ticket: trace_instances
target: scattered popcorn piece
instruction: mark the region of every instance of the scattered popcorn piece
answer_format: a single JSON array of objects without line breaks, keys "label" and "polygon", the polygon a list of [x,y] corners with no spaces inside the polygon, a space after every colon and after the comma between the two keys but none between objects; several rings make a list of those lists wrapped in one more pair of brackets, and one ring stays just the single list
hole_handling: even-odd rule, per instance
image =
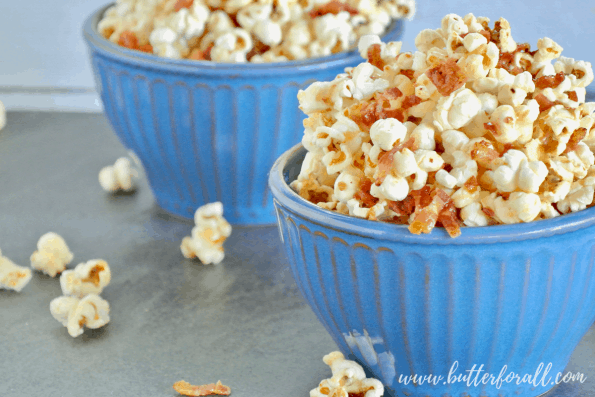
[{"label": "scattered popcorn piece", "polygon": [[109,303],[96,294],[90,294],[81,299],[69,296],[64,296],[53,299],[50,304],[50,311],[53,317],[67,327],[68,332],[72,337],[76,337],[80,335],[84,332],[83,327],[94,329],[99,328],[105,325],[110,321],[109,314]]},{"label": "scattered popcorn piece", "polygon": [[366,378],[363,368],[360,365],[353,361],[345,359],[342,353],[335,351],[323,357],[324,363],[330,366],[332,371],[332,377],[321,381],[318,387],[310,391],[310,397],[352,396],[373,397],[379,397],[384,395],[384,386],[379,380],[372,378]]},{"label": "scattered popcorn piece", "polygon": [[9,259],[3,256],[0,250],[0,289],[8,289],[20,292],[28,283],[32,277],[31,270],[25,267],[18,266]]},{"label": "scattered popcorn piece", "polygon": [[0,100],[0,130],[2,130],[6,125],[6,110],[4,105]]},{"label": "scattered popcorn piece", "polygon": [[99,174],[99,181],[101,186],[105,191],[113,193],[119,191],[129,192],[135,189],[134,179],[133,178],[138,176],[138,173],[136,169],[132,168],[130,160],[125,157],[117,159],[113,166],[107,166],[102,169]]},{"label": "scattered popcorn piece", "polygon": [[561,56],[562,47],[549,38],[539,39],[536,52],[513,39],[509,23],[501,17],[490,29],[488,18],[450,14],[444,17],[438,29],[426,29],[417,35],[415,53],[400,53],[401,43],[384,43],[374,33],[361,37],[358,49],[365,61],[328,82],[314,83],[297,95],[301,108],[307,116],[302,143],[308,151],[298,178],[289,185],[303,198],[320,207],[348,215],[398,224],[408,224],[412,233],[430,233],[434,227],[441,226],[453,237],[459,236],[462,225],[470,227],[517,223],[550,218],[591,207],[595,204],[595,103],[585,103],[585,88],[593,79],[592,64]]},{"label": "scattered popcorn piece", "polygon": [[231,391],[230,387],[224,385],[219,381],[215,384],[208,384],[196,386],[182,380],[174,383],[173,387],[175,391],[182,395],[187,396],[196,397],[200,396],[217,395],[230,395]]},{"label": "scattered popcorn piece", "polygon": [[64,239],[59,235],[53,232],[49,232],[41,236],[37,244],[37,250],[30,257],[32,268],[43,272],[51,277],[55,277],[57,274],[61,273],[66,269],[66,265],[72,261],[73,255],[70,251]]},{"label": "scattered popcorn piece", "polygon": [[196,226],[192,230],[192,235],[183,238],[180,249],[185,257],[190,259],[196,257],[204,264],[218,264],[223,260],[224,256],[223,244],[226,239],[231,233],[232,229],[229,223],[223,217],[223,206],[219,201],[201,206],[197,210],[194,217]]},{"label": "scattered popcorn piece", "polygon": [[60,278],[60,283],[63,294],[69,296],[80,298],[90,294],[95,294],[99,295],[111,280],[111,272],[107,262],[100,259],[95,259],[87,262],[78,264],[73,270],[67,270],[63,272]]}]

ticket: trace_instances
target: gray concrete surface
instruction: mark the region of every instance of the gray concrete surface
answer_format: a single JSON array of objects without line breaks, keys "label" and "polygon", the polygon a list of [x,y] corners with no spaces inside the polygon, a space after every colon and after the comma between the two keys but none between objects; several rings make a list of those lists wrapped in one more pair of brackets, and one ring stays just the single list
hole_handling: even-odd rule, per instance
[{"label": "gray concrete surface", "polygon": [[[37,273],[21,293],[0,290],[0,397],[35,396],[51,397],[114,396],[130,397],[176,396],[171,384],[182,379],[198,384],[221,381],[230,386],[234,397],[303,397],[330,373],[320,358],[337,347],[299,294],[280,246],[276,227],[236,228],[226,244],[226,258],[220,266],[204,266],[182,257],[178,247],[182,238],[190,233],[191,223],[170,217],[155,206],[147,183],[141,178],[138,191],[131,195],[109,196],[102,191],[97,181],[98,171],[127,152],[111,132],[103,115],[28,112],[8,114],[8,125],[0,134],[0,250],[17,264],[26,265],[39,237],[49,231],[55,231],[65,238],[75,256],[73,264],[96,258],[107,259],[112,269],[112,282],[101,295],[111,304],[111,322],[104,328],[88,331],[75,340],[49,313],[49,302],[61,294],[58,280]],[[575,352],[567,370],[584,372],[588,378],[584,384],[576,382],[559,386],[549,396],[577,397],[595,396],[595,328],[591,328]]]}]

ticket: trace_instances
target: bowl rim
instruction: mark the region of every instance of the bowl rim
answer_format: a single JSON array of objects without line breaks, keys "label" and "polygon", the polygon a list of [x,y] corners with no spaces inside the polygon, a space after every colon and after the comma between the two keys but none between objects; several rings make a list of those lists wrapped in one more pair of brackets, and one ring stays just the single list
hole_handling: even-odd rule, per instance
[{"label": "bowl rim", "polygon": [[356,236],[413,244],[430,245],[459,245],[490,244],[543,238],[573,232],[595,225],[595,207],[549,219],[508,225],[499,225],[480,227],[462,227],[461,235],[452,239],[443,228],[434,228],[430,234],[415,235],[408,231],[408,225],[399,225],[383,222],[369,220],[341,214],[334,211],[321,208],[304,199],[291,189],[285,179],[286,166],[296,157],[307,150],[299,143],[287,151],[275,161],[269,175],[269,183],[274,199],[275,206],[281,206],[295,216],[321,227]]},{"label": "bowl rim", "polygon": [[[309,72],[340,67],[347,67],[361,62],[361,57],[357,49],[328,56],[297,61],[266,63],[220,63],[208,61],[199,61],[183,59],[172,59],[125,48],[118,45],[104,38],[97,30],[97,26],[105,11],[116,3],[109,3],[98,8],[87,17],[82,28],[83,38],[93,50],[111,58],[116,58],[122,62],[146,68],[161,69],[167,69],[175,73],[206,74],[223,75],[221,74],[271,76]],[[401,38],[404,27],[404,19],[398,19],[393,21],[387,30],[381,38],[391,37],[397,35]]]}]

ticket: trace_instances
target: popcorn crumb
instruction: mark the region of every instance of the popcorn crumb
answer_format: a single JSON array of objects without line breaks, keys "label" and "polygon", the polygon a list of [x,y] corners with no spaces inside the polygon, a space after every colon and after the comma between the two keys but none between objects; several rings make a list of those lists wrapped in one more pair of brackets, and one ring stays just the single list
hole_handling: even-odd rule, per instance
[{"label": "popcorn crumb", "polygon": [[90,294],[100,294],[111,280],[111,272],[107,262],[100,259],[95,259],[87,262],[78,264],[73,270],[67,270],[63,272],[60,278],[60,283],[63,294],[69,296],[80,298]]},{"label": "popcorn crumb", "polygon": [[229,223],[223,217],[223,205],[219,202],[214,202],[203,206],[197,209],[194,217],[195,223],[191,236],[184,237],[181,244],[181,250],[184,256],[189,259],[197,257],[204,264],[218,264],[223,260],[224,256],[223,244],[226,239],[231,233],[232,229]]},{"label": "popcorn crumb", "polygon": [[32,277],[31,270],[25,267],[18,266],[9,259],[3,256],[0,250],[0,289],[8,289],[20,292],[28,283]]},{"label": "popcorn crumb", "polygon": [[64,296],[56,298],[50,302],[50,311],[53,317],[64,325],[67,329],[70,336],[75,337],[80,336],[84,331],[83,327],[94,329],[102,327],[110,321],[109,314],[109,303],[96,294],[90,294],[81,299],[70,296]]},{"label": "popcorn crumb", "polygon": [[230,395],[231,391],[230,387],[221,384],[220,380],[215,384],[208,384],[196,386],[182,380],[174,383],[173,387],[176,392],[185,396],[196,397],[200,396],[217,395]]},{"label": "popcorn crumb", "polygon": [[324,363],[330,366],[332,371],[332,377],[321,381],[318,387],[310,391],[310,397],[352,396],[373,397],[379,397],[384,395],[384,386],[379,380],[372,378],[366,378],[363,368],[355,362],[350,360],[345,360],[344,355],[337,351],[327,354],[323,359]]},{"label": "popcorn crumb", "polygon": [[299,175],[290,185],[301,197],[320,207],[347,215],[398,224],[408,224],[412,233],[429,233],[440,225],[453,237],[460,235],[462,226],[473,227],[548,219],[595,206],[595,103],[585,103],[585,87],[594,80],[591,63],[561,56],[562,47],[549,38],[540,39],[534,52],[528,44],[514,41],[509,22],[500,17],[490,29],[488,18],[447,14],[438,28],[422,30],[415,39],[416,52],[400,53],[400,43],[383,43],[377,35],[369,34],[361,37],[358,49],[365,61],[328,82],[316,82],[298,93],[299,106],[306,115],[302,144],[308,150]]},{"label": "popcorn crumb", "polygon": [[66,265],[72,261],[73,256],[63,238],[59,235],[53,232],[49,232],[41,236],[37,244],[37,250],[30,257],[32,268],[43,272],[51,277],[55,277],[57,274],[61,273],[66,269]]},{"label": "popcorn crumb", "polygon": [[125,157],[117,159],[113,166],[107,166],[102,169],[99,174],[99,181],[101,186],[105,191],[113,193],[120,191],[129,192],[134,190],[135,188],[134,178],[138,176],[138,173],[136,169],[132,168],[130,160]]}]

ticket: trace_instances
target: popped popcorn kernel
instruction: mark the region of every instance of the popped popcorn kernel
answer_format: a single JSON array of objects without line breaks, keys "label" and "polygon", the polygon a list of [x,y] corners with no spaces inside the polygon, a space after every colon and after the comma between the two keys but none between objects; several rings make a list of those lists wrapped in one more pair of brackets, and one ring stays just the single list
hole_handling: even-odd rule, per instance
[{"label": "popped popcorn kernel", "polygon": [[31,270],[25,267],[18,266],[6,257],[2,256],[2,252],[0,250],[0,289],[8,289],[20,292],[29,282],[32,276]]},{"label": "popped popcorn kernel", "polygon": [[64,296],[53,299],[50,304],[50,311],[53,317],[60,322],[66,327],[70,336],[77,337],[83,334],[85,326],[91,329],[96,329],[104,326],[110,321],[109,314],[109,303],[96,294],[90,294],[81,299],[70,296]]},{"label": "popped popcorn kernel", "polygon": [[54,232],[49,232],[40,237],[37,244],[37,249],[30,257],[32,268],[43,272],[51,277],[55,277],[58,274],[63,272],[74,257],[63,238]]},{"label": "popped popcorn kernel", "polygon": [[129,192],[135,189],[134,178],[138,176],[137,170],[132,167],[129,159],[124,157],[117,159],[113,166],[107,166],[101,169],[99,176],[99,181],[102,188],[106,191],[112,193],[119,191]]},{"label": "popped popcorn kernel", "polygon": [[231,233],[232,229],[229,223],[223,217],[223,205],[219,202],[214,202],[198,208],[195,214],[194,218],[196,226],[192,230],[191,236],[184,237],[181,244],[181,250],[184,257],[189,259],[197,257],[203,264],[219,264],[224,258],[224,254],[223,243]]},{"label": "popped popcorn kernel", "polygon": [[95,294],[99,295],[111,280],[111,271],[107,262],[100,259],[96,259],[78,264],[73,270],[67,270],[63,272],[60,278],[60,283],[63,294],[69,296],[80,298],[90,294]]},{"label": "popped popcorn kernel", "polygon": [[[289,184],[300,196],[322,208],[367,219],[407,225],[412,233],[429,233],[436,227],[443,227],[451,237],[461,234],[461,226],[474,227],[548,219],[570,212],[579,211],[594,205],[595,157],[595,103],[585,103],[585,85],[594,80],[591,64],[562,56],[562,47],[549,38],[540,39],[534,52],[527,43],[515,43],[509,23],[501,17],[490,29],[488,18],[450,14],[443,18],[439,28],[422,30],[416,38],[417,52],[400,53],[400,43],[384,43],[375,35],[362,36],[358,48],[365,61],[328,82],[315,83],[298,94],[299,106],[307,115],[302,143],[308,152],[297,180]],[[382,56],[388,47],[398,49],[394,58]]]},{"label": "popped popcorn kernel", "polygon": [[350,396],[381,397],[384,393],[384,386],[379,380],[372,378],[366,378],[365,374],[362,367],[354,361],[346,360],[341,352],[335,351],[324,356],[323,361],[332,369],[332,377],[321,381],[318,387],[310,391],[310,397]]}]

